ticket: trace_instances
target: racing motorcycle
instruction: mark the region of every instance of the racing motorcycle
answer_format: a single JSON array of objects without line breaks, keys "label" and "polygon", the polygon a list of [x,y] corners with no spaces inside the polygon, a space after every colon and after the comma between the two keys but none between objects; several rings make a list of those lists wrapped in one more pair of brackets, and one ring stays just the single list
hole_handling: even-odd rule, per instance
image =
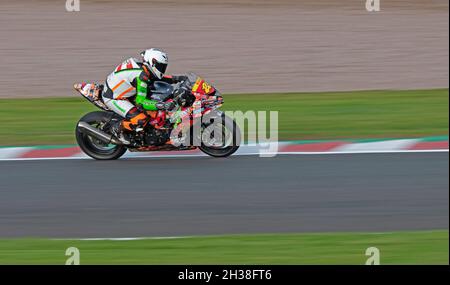
[{"label": "racing motorcycle", "polygon": [[[112,127],[124,118],[107,109],[102,99],[103,86],[98,84],[75,84],[74,88],[87,100],[102,110],[89,113],[83,116],[77,124],[75,133],[77,142],[84,153],[97,160],[111,160],[119,158],[128,150],[132,152],[145,152],[190,150],[198,148],[204,153],[214,157],[226,157],[236,152],[239,147],[241,139],[241,132],[235,121],[218,109],[223,103],[223,98],[217,89],[200,77],[193,73],[188,73],[185,81],[173,85],[160,81],[154,82],[148,93],[151,99],[159,101],[163,104],[171,104],[171,110],[145,111],[156,124],[147,124],[142,131],[129,133],[130,144],[124,144],[112,134]],[[184,90],[184,92],[175,92],[178,90]]]}]

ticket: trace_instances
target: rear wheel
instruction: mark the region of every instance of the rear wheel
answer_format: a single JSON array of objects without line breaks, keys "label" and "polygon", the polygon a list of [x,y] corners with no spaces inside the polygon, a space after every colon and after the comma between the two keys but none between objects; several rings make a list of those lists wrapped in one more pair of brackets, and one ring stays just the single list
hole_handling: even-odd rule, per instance
[{"label": "rear wheel", "polygon": [[198,148],[203,152],[214,157],[226,157],[231,155],[237,151],[239,147],[241,140],[241,132],[236,122],[227,116],[223,115],[215,119],[209,124],[204,124],[202,127],[202,131],[201,146]]},{"label": "rear wheel", "polygon": [[[105,143],[98,139],[94,137],[84,133],[79,129],[77,123],[77,127],[75,133],[77,142],[81,149],[89,156],[95,159],[100,160],[113,160],[121,157],[126,151],[126,147],[121,145],[109,144]],[[113,115],[113,114],[105,112],[99,111],[95,111],[87,114],[80,119],[79,122],[84,122],[94,127],[109,133],[108,127],[108,123]]]}]

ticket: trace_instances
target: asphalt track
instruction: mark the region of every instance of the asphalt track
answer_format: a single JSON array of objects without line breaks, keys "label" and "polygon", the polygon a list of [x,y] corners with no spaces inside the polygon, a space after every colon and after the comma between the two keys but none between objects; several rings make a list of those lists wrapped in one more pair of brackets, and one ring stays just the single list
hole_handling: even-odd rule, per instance
[{"label": "asphalt track", "polygon": [[84,160],[0,161],[0,237],[72,237],[76,238],[99,237],[171,236],[213,234],[338,231],[379,231],[441,229],[449,229],[449,153],[391,153],[382,154],[296,155],[282,155],[272,158],[262,158],[255,156],[236,156],[226,159],[216,159],[207,157],[126,159],[109,162]]}]

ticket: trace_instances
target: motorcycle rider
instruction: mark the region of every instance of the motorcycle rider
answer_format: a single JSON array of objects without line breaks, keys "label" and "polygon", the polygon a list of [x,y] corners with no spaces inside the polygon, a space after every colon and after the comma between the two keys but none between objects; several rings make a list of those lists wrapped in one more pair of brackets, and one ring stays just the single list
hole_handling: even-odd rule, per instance
[{"label": "motorcycle rider", "polygon": [[[155,81],[163,81],[170,84],[177,83],[186,80],[187,76],[169,76],[165,74],[168,63],[168,56],[164,51],[154,48],[145,50],[141,54],[141,60],[134,58],[129,58],[116,67],[116,69],[107,77],[102,96],[104,102],[107,107],[125,119],[116,123],[112,128],[112,133],[125,144],[131,144],[127,137],[127,133],[134,131],[141,132],[147,123],[154,124],[154,123],[145,112],[145,110],[154,111],[163,110],[163,111],[172,109],[175,105],[147,98],[148,88]],[[130,100],[135,98],[135,106]]]}]

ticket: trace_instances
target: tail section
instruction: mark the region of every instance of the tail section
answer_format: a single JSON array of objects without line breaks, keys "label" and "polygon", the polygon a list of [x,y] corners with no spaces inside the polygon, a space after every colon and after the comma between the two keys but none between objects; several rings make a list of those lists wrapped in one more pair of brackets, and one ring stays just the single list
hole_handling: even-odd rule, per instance
[{"label": "tail section", "polygon": [[80,94],[98,107],[105,110],[108,110],[102,99],[102,94],[104,86],[102,85],[97,84],[93,83],[88,83],[82,82],[84,83],[78,83],[74,84],[74,89],[78,91]]}]

